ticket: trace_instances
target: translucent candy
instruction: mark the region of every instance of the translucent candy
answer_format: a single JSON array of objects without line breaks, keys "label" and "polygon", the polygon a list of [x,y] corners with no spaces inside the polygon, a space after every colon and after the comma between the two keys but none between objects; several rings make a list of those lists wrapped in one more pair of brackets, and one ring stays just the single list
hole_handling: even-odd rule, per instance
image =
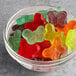
[{"label": "translucent candy", "polygon": [[53,41],[52,47],[51,45],[50,47],[43,50],[42,55],[43,57],[53,59],[51,60],[55,60],[59,59],[59,56],[64,53],[67,49],[65,45],[64,47],[62,44],[61,38],[60,37],[56,37]]},{"label": "translucent candy", "polygon": [[48,11],[53,11],[54,9],[53,8],[49,8]]},{"label": "translucent candy", "polygon": [[24,28],[27,29],[31,30],[32,31],[36,30],[39,25],[40,24],[36,24],[33,22],[27,22],[26,24],[25,22]]},{"label": "translucent candy", "polygon": [[67,45],[65,43],[66,38],[64,34],[65,33],[60,31],[61,35],[60,33],[62,42],[63,45]]},{"label": "translucent candy", "polygon": [[54,9],[50,8],[46,10],[41,10],[36,13],[41,13],[44,17],[45,18],[47,19],[47,15],[48,11],[54,11],[52,10]]},{"label": "translucent candy", "polygon": [[66,38],[66,44],[71,51],[72,51],[76,50],[76,29],[72,29],[74,30],[69,30],[69,31]]},{"label": "translucent candy", "polygon": [[32,32],[31,30],[27,29],[24,30],[22,34],[22,36],[26,39],[29,44],[33,44],[37,42],[43,42],[44,40],[44,33],[45,31],[43,26],[39,26],[36,30]]},{"label": "translucent candy", "polygon": [[27,43],[27,41],[23,38],[21,38],[20,46],[18,52],[18,54],[26,58],[32,59],[36,60],[38,58],[42,58],[37,60],[39,60],[43,59],[42,53],[43,49],[50,47],[51,45],[49,41],[44,41],[39,43],[39,42],[31,45]]},{"label": "translucent candy", "polygon": [[64,11],[64,10],[61,6],[57,6],[59,7],[56,7],[56,11],[61,12],[59,11]]},{"label": "translucent candy", "polygon": [[47,14],[48,21],[53,24],[54,24],[55,27],[62,27],[60,28],[64,27],[64,26],[67,22],[67,15],[66,11],[57,12],[56,10],[52,10],[54,11],[49,11]]},{"label": "translucent candy", "polygon": [[38,11],[37,13],[41,13],[44,17],[45,18],[47,18],[47,12],[49,11],[45,10],[40,10],[42,11]]},{"label": "translucent candy", "polygon": [[62,55],[61,53],[60,58],[63,58],[68,55],[68,50],[66,50]]},{"label": "translucent candy", "polygon": [[26,40],[23,38],[21,38],[20,46],[18,52],[18,54],[24,57],[29,59],[33,59],[36,55],[39,57],[40,57],[41,48],[38,44],[34,44],[32,45],[28,44]]},{"label": "translucent candy", "polygon": [[46,24],[45,29],[45,33],[44,37],[45,35],[45,40],[49,40],[52,44],[53,39],[56,37],[61,37],[61,33],[62,34],[60,31],[56,32],[53,24],[48,23],[49,24]]},{"label": "translucent candy", "polygon": [[17,52],[19,48],[21,37],[21,31],[19,30],[17,30],[15,31],[13,36],[10,36],[9,41],[8,39],[9,43],[9,44],[13,50]]},{"label": "translucent candy", "polygon": [[34,18],[34,23],[41,25],[45,25],[47,23],[45,18],[44,17],[41,13],[35,13]]},{"label": "translucent candy", "polygon": [[16,20],[17,24],[20,25],[27,23],[25,22],[29,22],[33,21],[34,17],[34,15],[25,15],[23,16],[22,16]]},{"label": "translucent candy", "polygon": [[55,27],[56,30],[59,31],[63,31],[65,36],[67,36],[68,31],[72,29],[76,29],[76,21],[73,20],[71,21],[64,26],[64,28]]},{"label": "translucent candy", "polygon": [[46,19],[44,19],[43,15],[39,13],[36,13],[34,16],[34,21],[33,22],[29,22],[25,23],[24,28],[27,29],[32,30],[30,31],[35,31],[39,25],[40,27],[41,25],[45,27],[46,22],[47,24]]},{"label": "translucent candy", "polygon": [[17,25],[13,25],[12,30],[14,31],[19,30],[23,31],[24,29],[24,24],[19,26],[20,25],[15,24]]}]

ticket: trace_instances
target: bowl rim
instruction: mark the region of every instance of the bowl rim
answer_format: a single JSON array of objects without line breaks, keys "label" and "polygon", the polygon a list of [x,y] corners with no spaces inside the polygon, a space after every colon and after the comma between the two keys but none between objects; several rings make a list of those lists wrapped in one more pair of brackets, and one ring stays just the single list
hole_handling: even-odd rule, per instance
[{"label": "bowl rim", "polygon": [[26,62],[26,60],[34,63],[52,63],[56,64],[64,60],[65,60],[75,53],[75,51],[74,51],[66,56],[60,59],[52,61],[37,61],[26,58],[23,57],[16,53],[10,46],[7,39],[6,38],[6,29],[9,24],[14,17],[23,10],[28,9],[26,8],[34,7],[43,6],[47,6],[53,8],[55,8],[55,6],[47,5],[35,5],[27,7],[26,7],[18,11],[13,15],[12,16],[8,21],[6,26],[4,28],[3,32],[3,36],[4,42],[6,42],[8,47],[9,47],[12,52],[17,56],[25,60]]}]

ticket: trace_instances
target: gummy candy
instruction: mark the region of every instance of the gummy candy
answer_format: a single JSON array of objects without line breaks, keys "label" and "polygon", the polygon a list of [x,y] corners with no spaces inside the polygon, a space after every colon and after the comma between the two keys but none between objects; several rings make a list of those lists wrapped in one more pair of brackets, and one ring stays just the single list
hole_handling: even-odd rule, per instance
[{"label": "gummy candy", "polygon": [[50,41],[51,40],[52,41],[55,35],[54,34],[55,30],[53,25],[49,23],[47,25],[46,23],[45,30],[45,40],[49,40]]},{"label": "gummy candy", "polygon": [[48,11],[53,11],[54,9],[53,8],[49,8]]},{"label": "gummy candy", "polygon": [[22,16],[16,20],[17,24],[20,25],[25,24],[27,22],[33,21],[34,17],[34,15],[26,15]]},{"label": "gummy candy", "polygon": [[47,15],[48,11],[54,11],[52,10],[54,9],[50,8],[46,10],[41,10],[36,13],[41,13],[43,15],[47,22],[48,22]]},{"label": "gummy candy", "polygon": [[24,30],[22,34],[22,36],[26,39],[29,44],[33,44],[37,42],[43,42],[44,40],[44,31],[45,31],[43,26],[39,26],[36,30],[32,32],[31,30],[27,29]]},{"label": "gummy candy", "polygon": [[74,36],[76,32],[76,21],[73,20],[68,23],[67,22],[67,12],[65,11],[60,7],[56,7],[56,9],[55,10],[51,8],[46,10],[41,10],[37,12],[33,15],[34,14],[28,15],[26,15],[22,16],[16,20],[16,22],[17,24],[12,27],[13,33],[11,33],[8,42],[9,40],[9,44],[13,50],[14,50],[20,55],[26,58],[38,61],[46,61],[57,60],[57,59],[65,57],[68,54],[67,51],[68,48],[73,51],[74,50],[76,49],[75,44],[76,46],[76,37]]},{"label": "gummy candy", "polygon": [[33,22],[29,22],[25,23],[25,24],[24,28],[27,29],[31,30],[32,31],[36,30],[39,25],[40,27],[40,25]]},{"label": "gummy candy", "polygon": [[[43,58],[42,56],[42,52],[45,47],[44,48],[45,44],[47,49],[50,45],[50,42],[46,41],[45,41],[41,43],[36,43],[32,45],[28,44],[26,40],[23,38],[21,38],[20,46],[18,52],[18,54],[26,58],[33,59],[38,57]],[[43,46],[43,44],[44,44],[44,45]]]},{"label": "gummy candy", "polygon": [[55,37],[57,38],[54,38],[52,46],[50,46],[50,47],[43,50],[42,55],[43,57],[52,59],[53,60],[59,59],[59,56],[67,50],[66,46],[64,46],[63,47],[62,42],[60,37]]},{"label": "gummy candy", "polygon": [[9,43],[9,44],[13,50],[17,52],[19,48],[21,37],[21,31],[19,30],[17,30],[15,31],[13,36],[10,36],[9,41],[8,39]]},{"label": "gummy candy", "polygon": [[53,39],[56,37],[61,37],[61,32],[60,31],[56,32],[53,24],[47,23],[49,24],[46,24],[45,29],[45,33],[44,37],[45,35],[45,40],[49,40],[52,44]]},{"label": "gummy candy", "polygon": [[57,8],[56,6],[56,11],[61,12],[59,11],[64,11],[64,9],[62,7],[58,6]]},{"label": "gummy candy", "polygon": [[10,36],[13,36],[14,34],[15,33],[11,33]]},{"label": "gummy candy", "polygon": [[44,27],[46,23],[47,23],[45,18],[44,18],[42,14],[38,13],[37,12],[34,16],[34,23],[41,25],[44,25]]},{"label": "gummy candy", "polygon": [[44,17],[45,18],[47,19],[47,15],[48,11],[54,11],[52,10],[54,9],[50,8],[46,10],[41,10],[36,13],[41,13]]},{"label": "gummy candy", "polygon": [[45,40],[42,42],[38,43],[42,49],[42,50],[46,48],[51,46],[51,45],[50,41]]},{"label": "gummy candy", "polygon": [[54,24],[55,27],[62,27],[60,28],[64,27],[64,26],[67,22],[67,15],[66,11],[57,12],[56,10],[52,11],[49,11],[47,14],[48,21],[53,24]]},{"label": "gummy candy", "polygon": [[63,43],[61,44],[66,45],[65,43],[66,37],[65,38],[64,32],[60,32],[61,34],[60,33],[61,37],[60,35],[62,42]]},{"label": "gummy candy", "polygon": [[[40,46],[41,50],[37,53],[34,55],[34,59],[35,58],[39,57],[44,58],[42,55],[42,51],[46,48],[50,47],[51,45],[52,44],[48,41],[45,40],[42,42],[35,43],[38,44]],[[45,60],[47,60],[46,58]]]},{"label": "gummy candy", "polygon": [[66,50],[62,55],[61,53],[60,58],[63,58],[68,55],[68,51]]},{"label": "gummy candy", "polygon": [[24,57],[29,59],[33,59],[35,56],[37,52],[37,56],[41,50],[40,46],[38,44],[34,44],[32,45],[28,44],[26,40],[23,38],[21,38],[20,47],[18,53],[20,55]]},{"label": "gummy candy", "polygon": [[63,31],[65,36],[67,36],[68,31],[72,29],[75,29],[76,27],[76,21],[73,20],[71,21],[64,26],[64,28],[60,28],[56,27],[54,28],[58,31]]},{"label": "gummy candy", "polygon": [[19,30],[23,31],[24,29],[24,24],[20,25],[20,26],[16,24],[16,26],[15,24],[12,28],[13,31],[18,30]]},{"label": "gummy candy", "polygon": [[69,31],[66,37],[66,44],[71,51],[72,51],[76,50],[76,29],[72,29],[74,30],[69,30]]},{"label": "gummy candy", "polygon": [[45,10],[41,10],[36,13],[40,13],[45,17],[43,18],[47,18],[47,12],[49,11]]},{"label": "gummy candy", "polygon": [[25,28],[26,29],[30,29],[32,31],[36,30],[38,26],[42,26],[41,25],[45,27],[46,22],[47,23],[42,14],[38,13],[37,12],[34,16],[34,21],[33,22],[29,22],[25,23],[24,29]]}]

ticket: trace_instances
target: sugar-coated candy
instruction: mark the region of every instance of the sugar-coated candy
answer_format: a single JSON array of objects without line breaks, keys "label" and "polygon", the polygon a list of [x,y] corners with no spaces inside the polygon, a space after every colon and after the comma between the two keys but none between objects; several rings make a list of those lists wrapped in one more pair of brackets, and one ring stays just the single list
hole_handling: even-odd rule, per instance
[{"label": "sugar-coated candy", "polygon": [[25,22],[29,22],[33,21],[34,17],[34,15],[25,15],[23,16],[22,16],[16,20],[17,24],[20,25],[27,23]]},{"label": "sugar-coated candy", "polygon": [[60,28],[64,27],[64,26],[67,22],[67,15],[66,11],[57,12],[56,10],[52,10],[54,11],[49,11],[47,14],[48,21],[53,24],[54,24],[55,27],[62,27]]},{"label": "sugar-coated candy", "polygon": [[26,39],[29,44],[33,44],[37,42],[43,42],[44,40],[44,34],[45,30],[43,26],[39,26],[36,30],[32,32],[31,30],[27,29],[24,30],[22,34],[22,36]]},{"label": "sugar-coated candy", "polygon": [[14,35],[9,37],[9,41],[8,39],[9,44],[13,50],[17,52],[19,48],[21,37],[21,31],[20,30],[16,30],[14,33]]},{"label": "sugar-coated candy", "polygon": [[56,32],[53,24],[49,23],[47,25],[46,23],[45,30],[45,35],[44,33],[45,40],[49,40],[52,44],[53,39],[56,37],[61,37],[61,32],[60,31]]},{"label": "sugar-coated candy", "polygon": [[72,20],[73,21],[69,21],[64,27],[64,28],[55,27],[56,30],[59,31],[63,31],[65,36],[67,36],[68,31],[72,29],[76,29],[76,21]]},{"label": "sugar-coated candy", "polygon": [[[20,46],[18,52],[18,54],[26,58],[30,59],[39,58],[37,57],[43,58],[42,53],[43,49],[45,49],[45,46],[44,48],[45,44],[47,49],[50,45],[51,45],[49,41],[45,41],[41,43],[36,43],[32,45],[28,44],[26,40],[23,38],[21,38]],[[43,45],[43,44],[44,44],[44,45]]]},{"label": "sugar-coated candy", "polygon": [[64,47],[62,44],[61,38],[60,37],[56,37],[55,39],[54,37],[53,43],[50,47],[43,50],[42,55],[43,57],[53,59],[51,60],[55,60],[59,59],[59,56],[64,53],[67,49],[65,45]]},{"label": "sugar-coated candy", "polygon": [[69,31],[66,37],[66,45],[68,46],[68,50],[69,49],[72,51],[76,50],[76,29],[72,29],[74,30],[69,30]]},{"label": "sugar-coated candy", "polygon": [[33,22],[29,22],[25,23],[24,29],[25,28],[26,29],[30,29],[32,31],[36,30],[38,26],[42,26],[41,25],[45,27],[46,22],[47,24],[46,19],[44,19],[43,15],[39,13],[36,13],[34,16],[34,21]]}]

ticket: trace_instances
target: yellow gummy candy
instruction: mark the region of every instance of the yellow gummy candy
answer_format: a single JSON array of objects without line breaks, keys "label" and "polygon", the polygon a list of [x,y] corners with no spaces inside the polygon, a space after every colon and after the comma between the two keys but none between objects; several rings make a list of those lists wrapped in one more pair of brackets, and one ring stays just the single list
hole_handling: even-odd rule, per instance
[{"label": "yellow gummy candy", "polygon": [[45,40],[49,40],[52,44],[53,39],[57,37],[61,37],[62,36],[62,32],[60,31],[56,32],[53,24],[49,23],[47,23],[45,27],[45,35],[44,36]]}]

